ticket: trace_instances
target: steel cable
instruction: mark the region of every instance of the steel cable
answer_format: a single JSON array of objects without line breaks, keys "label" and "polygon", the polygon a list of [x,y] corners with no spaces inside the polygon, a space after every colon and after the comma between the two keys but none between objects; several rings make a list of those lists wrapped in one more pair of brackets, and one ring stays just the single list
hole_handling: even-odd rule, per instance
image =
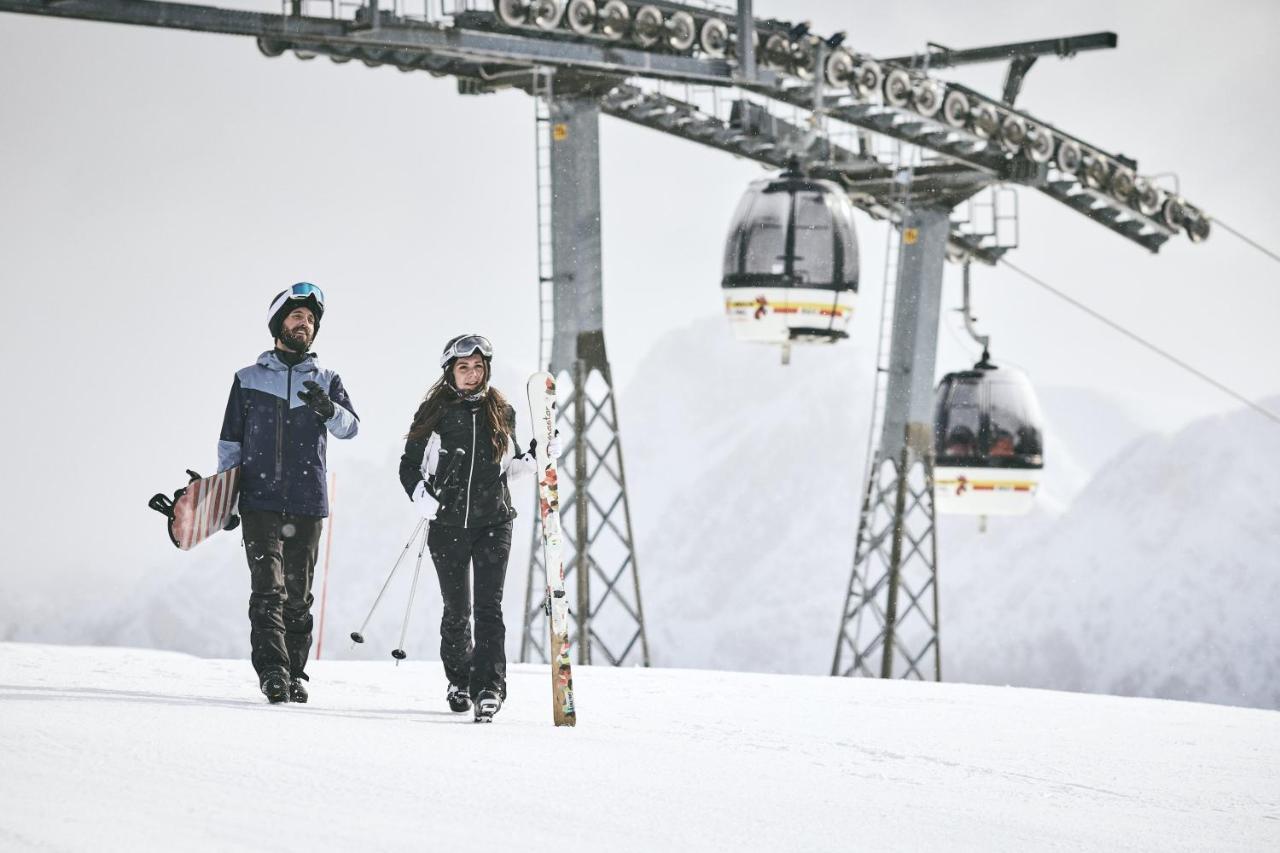
[{"label": "steel cable", "polygon": [[1216,218],[1210,217],[1210,221],[1232,234],[1244,242],[1258,250],[1272,259],[1280,262],[1280,255],[1263,246],[1259,243],[1223,222],[1222,220]]},{"label": "steel cable", "polygon": [[1243,395],[1170,353],[1073,298],[1042,280],[1002,258],[998,262],[1061,299],[1172,363],[1252,409],[1275,423],[1280,424],[1280,416],[1256,403]]}]

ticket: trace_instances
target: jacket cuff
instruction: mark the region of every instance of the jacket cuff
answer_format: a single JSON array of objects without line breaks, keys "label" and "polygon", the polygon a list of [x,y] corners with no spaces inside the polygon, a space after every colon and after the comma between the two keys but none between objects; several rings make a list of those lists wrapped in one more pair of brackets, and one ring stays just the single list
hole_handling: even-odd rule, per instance
[{"label": "jacket cuff", "polygon": [[223,440],[218,441],[218,473],[228,470],[235,467],[241,463],[242,446],[240,442]]}]

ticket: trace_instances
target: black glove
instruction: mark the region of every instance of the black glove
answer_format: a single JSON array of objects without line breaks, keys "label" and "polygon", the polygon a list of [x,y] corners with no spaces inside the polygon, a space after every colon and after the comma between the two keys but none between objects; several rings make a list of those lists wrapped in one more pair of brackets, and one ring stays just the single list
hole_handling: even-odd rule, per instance
[{"label": "black glove", "polygon": [[335,410],[334,404],[327,394],[318,383],[307,379],[303,384],[307,390],[298,392],[297,396],[309,407],[326,421],[334,416]]},{"label": "black glove", "polygon": [[222,529],[225,531],[230,531],[236,529],[240,524],[240,517],[236,514],[232,512]]},{"label": "black glove", "polygon": [[[548,453],[554,458],[558,459],[560,454],[561,448],[558,440],[559,432],[557,428],[548,444]],[[537,439],[533,437],[530,442],[528,453],[531,457],[536,457]]]}]

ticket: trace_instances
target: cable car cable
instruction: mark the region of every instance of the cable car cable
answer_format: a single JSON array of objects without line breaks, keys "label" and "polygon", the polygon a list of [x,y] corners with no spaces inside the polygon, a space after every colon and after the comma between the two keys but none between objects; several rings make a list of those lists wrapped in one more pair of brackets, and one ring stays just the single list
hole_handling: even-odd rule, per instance
[{"label": "cable car cable", "polygon": [[1276,261],[1280,262],[1280,255],[1268,249],[1225,223],[1221,220],[1216,218],[1211,218],[1211,222],[1222,228]]},{"label": "cable car cable", "polygon": [[1001,258],[998,262],[1077,308],[1204,381],[1280,425],[1280,416],[1258,404],[1194,367],[1071,297],[1028,272]]}]

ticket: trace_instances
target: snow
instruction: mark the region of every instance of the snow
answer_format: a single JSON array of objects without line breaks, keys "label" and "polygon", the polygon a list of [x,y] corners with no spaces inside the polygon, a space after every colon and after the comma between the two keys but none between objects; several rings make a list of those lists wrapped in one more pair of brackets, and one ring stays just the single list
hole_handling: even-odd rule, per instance
[{"label": "snow", "polygon": [[580,720],[576,729],[556,729],[550,722],[548,670],[543,666],[514,665],[508,701],[493,725],[478,726],[445,710],[439,663],[326,661],[313,664],[312,703],[271,707],[260,697],[247,661],[194,658],[172,652],[0,643],[0,803],[0,847],[7,849],[367,850],[835,850],[862,849],[983,850],[1280,850],[1280,712],[1001,687],[657,669],[574,668]]}]

